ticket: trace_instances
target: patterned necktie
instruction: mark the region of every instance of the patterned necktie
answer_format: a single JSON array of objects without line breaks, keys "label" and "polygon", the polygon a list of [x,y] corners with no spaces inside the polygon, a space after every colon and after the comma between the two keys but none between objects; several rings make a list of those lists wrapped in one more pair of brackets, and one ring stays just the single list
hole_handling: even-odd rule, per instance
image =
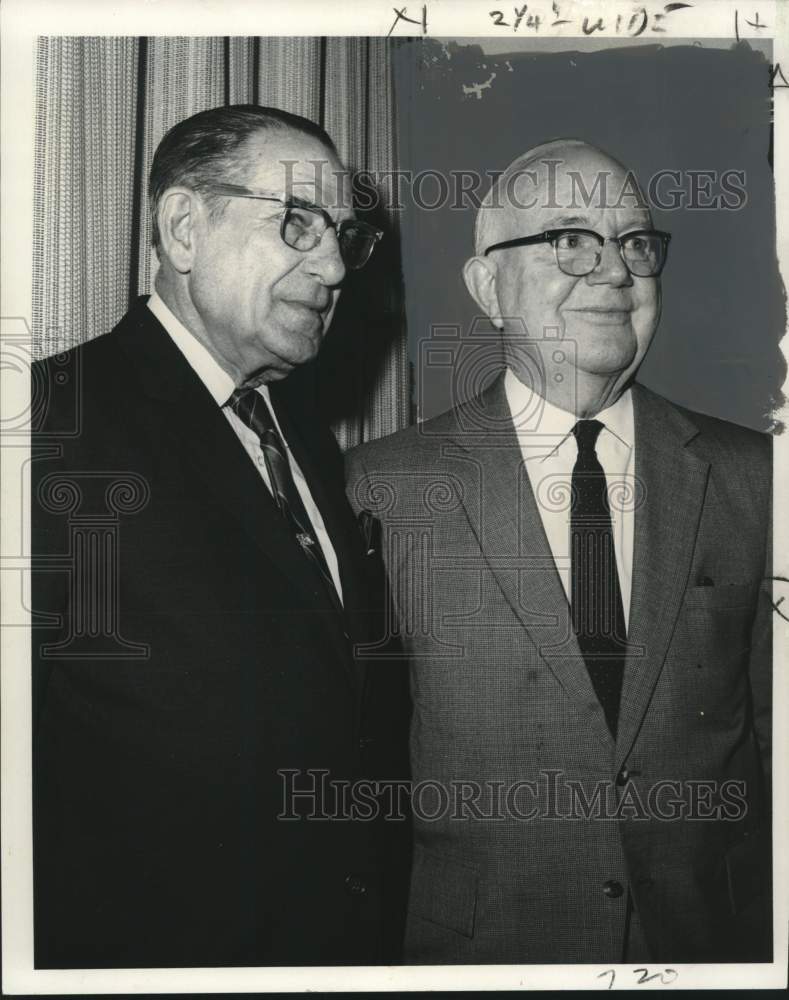
[{"label": "patterned necktie", "polygon": [[324,586],[337,610],[342,611],[342,606],[324,555],[292,475],[286,449],[266,402],[256,389],[236,389],[227,404],[236,414],[259,437],[275,503],[313,567],[319,575]]},{"label": "patterned necktie", "polygon": [[605,714],[611,733],[616,736],[626,643],[626,633],[622,600],[617,570],[605,473],[596,455],[595,442],[604,425],[596,420],[578,421],[573,429],[578,447],[578,455],[572,475],[571,552],[571,605],[573,626],[596,694]]}]

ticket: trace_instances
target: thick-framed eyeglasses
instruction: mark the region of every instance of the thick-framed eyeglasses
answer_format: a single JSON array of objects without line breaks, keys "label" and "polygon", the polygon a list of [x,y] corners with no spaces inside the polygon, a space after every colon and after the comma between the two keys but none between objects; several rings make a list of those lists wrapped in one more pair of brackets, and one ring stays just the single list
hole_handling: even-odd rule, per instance
[{"label": "thick-framed eyeglasses", "polygon": [[327,229],[335,229],[341,257],[346,268],[357,271],[368,262],[377,242],[384,236],[383,231],[359,220],[344,220],[337,225],[325,209],[319,206],[297,198],[256,191],[240,185],[218,183],[210,185],[209,190],[221,196],[278,202],[283,206],[280,230],[280,235],[284,243],[291,248],[304,252],[314,249],[320,242]]},{"label": "thick-framed eyeglasses", "polygon": [[671,237],[669,233],[656,230],[636,230],[619,237],[605,238],[595,231],[579,228],[549,229],[537,235],[516,238],[491,245],[484,252],[485,256],[494,251],[549,242],[553,247],[557,264],[564,274],[579,277],[592,273],[600,263],[604,244],[609,241],[617,244],[622,259],[630,274],[640,277],[654,277],[660,274],[666,261],[668,246]]}]

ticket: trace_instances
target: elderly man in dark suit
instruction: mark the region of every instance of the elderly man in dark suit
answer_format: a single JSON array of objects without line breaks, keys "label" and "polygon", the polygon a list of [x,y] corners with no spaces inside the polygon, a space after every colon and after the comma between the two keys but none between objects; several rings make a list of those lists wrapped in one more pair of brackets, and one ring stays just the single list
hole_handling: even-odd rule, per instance
[{"label": "elderly man in dark suit", "polygon": [[[330,322],[347,268],[363,267],[382,233],[353,217],[342,165],[328,135],[311,121],[273,109],[237,105],[203,112],[175,126],[160,143],[151,170],[150,194],[160,266],[153,296],[138,301],[112,332],[35,368],[34,387],[52,389],[33,434],[33,586],[35,962],[38,967],[214,966],[366,964],[398,960],[399,889],[407,883],[402,813],[390,808],[393,823],[354,819],[342,802],[342,783],[407,776],[407,691],[393,659],[367,664],[363,649],[379,636],[384,587],[345,498],[340,453],[311,402],[309,370]],[[55,373],[64,365],[79,382],[76,433],[66,434],[67,407]]]},{"label": "elderly man in dark suit", "polygon": [[466,287],[503,338],[507,370],[479,396],[406,432],[360,447],[350,455],[349,497],[383,521],[383,547],[412,667],[415,852],[406,940],[406,959],[424,963],[662,962],[756,961],[770,957],[769,858],[770,587],[769,570],[770,441],[756,432],[680,408],[633,381],[660,319],[660,280],[670,236],[656,230],[633,175],[608,155],[578,140],[555,140],[517,158],[490,193],[477,218],[475,255],[465,266]]}]

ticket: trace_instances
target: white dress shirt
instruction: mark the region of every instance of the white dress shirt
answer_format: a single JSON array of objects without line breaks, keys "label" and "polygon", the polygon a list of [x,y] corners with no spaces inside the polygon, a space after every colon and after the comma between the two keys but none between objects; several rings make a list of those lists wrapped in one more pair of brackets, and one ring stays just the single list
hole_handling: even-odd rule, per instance
[{"label": "white dress shirt", "polygon": [[[236,387],[230,375],[220,366],[207,349],[175,316],[154,290],[147,303],[149,308],[165,329],[219,406],[253,462],[268,490],[272,490],[259,438],[226,404]],[[291,452],[271,404],[268,387],[261,384],[256,390],[263,398],[284,444],[293,478],[322,550],[338,595],[342,602],[342,591],[337,557],[320,512],[312,497],[306,480]]]},{"label": "white dress shirt", "polygon": [[[548,542],[568,600],[570,593],[570,506],[572,471],[579,452],[572,430],[578,418],[543,399],[527,386],[508,367],[505,377],[505,392],[526,468]],[[593,417],[604,425],[596,444],[597,457],[606,475],[611,513],[613,538],[625,619],[628,623],[631,596],[634,535],[634,512],[639,496],[634,476],[635,443],[632,395],[628,390],[614,403]]]}]

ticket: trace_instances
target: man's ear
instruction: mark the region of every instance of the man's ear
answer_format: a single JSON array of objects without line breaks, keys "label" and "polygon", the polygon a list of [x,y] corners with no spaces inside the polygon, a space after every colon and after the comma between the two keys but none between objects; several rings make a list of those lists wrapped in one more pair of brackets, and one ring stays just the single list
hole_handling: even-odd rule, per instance
[{"label": "man's ear", "polygon": [[467,261],[463,269],[463,276],[467,289],[479,307],[489,318],[495,327],[501,330],[504,326],[497,291],[497,275],[495,263],[484,257],[476,256]]},{"label": "man's ear", "polygon": [[195,193],[185,188],[171,188],[164,192],[159,204],[157,221],[159,229],[161,249],[160,256],[167,259],[177,272],[184,274],[192,269],[194,258],[197,214],[201,211]]}]

